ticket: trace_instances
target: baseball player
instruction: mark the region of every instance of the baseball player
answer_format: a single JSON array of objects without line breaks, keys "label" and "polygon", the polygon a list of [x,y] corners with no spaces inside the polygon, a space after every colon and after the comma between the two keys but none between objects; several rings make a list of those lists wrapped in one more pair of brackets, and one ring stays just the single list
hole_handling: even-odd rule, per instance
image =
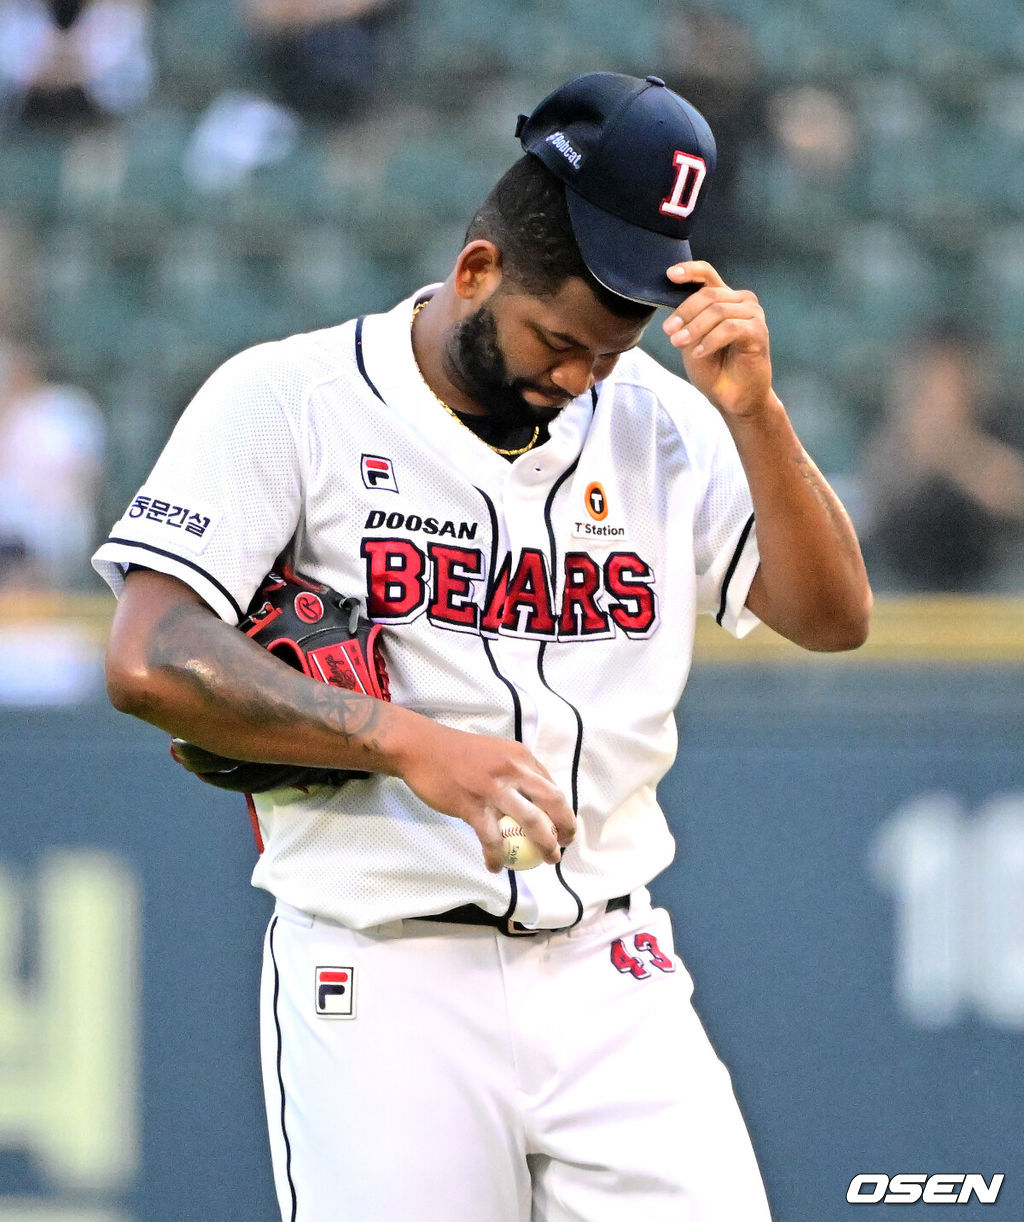
[{"label": "baseball player", "polygon": [[[772,387],[766,321],[756,298],[692,257],[687,238],[714,171],[715,143],[700,113],[656,79],[597,72],[567,82],[518,123],[523,153],[477,211],[446,281],[419,289],[387,313],[252,348],[217,369],[181,417],[153,471],[94,559],[119,598],[107,657],[114,705],[208,750],[241,760],[365,770],[361,781],[267,792],[254,798],[262,847],[253,881],[277,897],[266,940],[262,992],[263,1069],[276,1186],[282,1217],[295,1222],[759,1222],[770,1217],[758,1168],[727,1074],[701,1031],[666,913],[652,908],[646,885],[671,862],[674,842],[654,791],[676,753],[674,711],[688,678],[696,614],[707,613],[738,637],[762,621],[811,650],[852,649],[865,639],[871,597],[855,536],[843,508],[802,448]],[[317,683],[262,650],[234,627],[268,571],[282,561],[364,604],[386,654],[391,703]],[[504,869],[499,817],[516,819],[544,860],[528,872]],[[657,306],[688,382],[636,348]]]}]

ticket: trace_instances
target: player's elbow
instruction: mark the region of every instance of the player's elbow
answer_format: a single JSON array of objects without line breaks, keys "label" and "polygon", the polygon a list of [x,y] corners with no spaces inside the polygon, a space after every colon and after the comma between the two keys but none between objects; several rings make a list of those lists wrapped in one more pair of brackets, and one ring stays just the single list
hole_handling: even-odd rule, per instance
[{"label": "player's elbow", "polygon": [[799,642],[804,648],[814,652],[831,653],[849,652],[858,649],[867,641],[867,629],[855,629],[845,626],[820,633],[810,639]]},{"label": "player's elbow", "polygon": [[159,706],[158,693],[158,679],[142,661],[107,651],[105,677],[107,696],[114,708],[121,712],[149,721],[154,720],[154,713]]},{"label": "player's elbow", "polygon": [[121,661],[108,655],[105,670],[106,693],[110,702],[117,711],[127,714],[137,715],[137,710],[140,706],[140,698],[145,689],[140,676],[129,667],[125,666]]},{"label": "player's elbow", "polygon": [[873,600],[871,589],[866,580],[855,583],[823,582],[809,590],[785,587],[781,597],[762,581],[759,573],[751,587],[748,605],[761,621],[785,638],[804,649],[815,652],[840,652],[854,650],[863,645],[868,637]]},{"label": "player's elbow", "polygon": [[218,621],[194,592],[174,578],[146,570],[134,570],[128,574],[115,614],[105,656],[105,676],[108,698],[117,710],[162,725],[185,689],[181,682],[196,665],[195,661],[207,624]]},{"label": "player's elbow", "polygon": [[859,601],[851,601],[835,608],[827,615],[819,617],[814,626],[805,639],[799,642],[803,647],[816,652],[845,652],[860,648],[868,639],[873,601],[873,595],[868,587]]}]

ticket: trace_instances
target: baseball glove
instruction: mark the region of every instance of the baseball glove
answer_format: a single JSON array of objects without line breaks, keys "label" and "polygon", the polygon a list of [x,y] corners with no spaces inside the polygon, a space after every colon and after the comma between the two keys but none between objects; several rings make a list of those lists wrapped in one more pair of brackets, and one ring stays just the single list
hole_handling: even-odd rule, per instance
[{"label": "baseball glove", "polygon": [[[386,701],[390,699],[387,673],[379,642],[380,629],[361,614],[360,603],[285,567],[279,572],[271,572],[258,589],[238,629],[292,667],[311,678]],[[371,775],[362,771],[281,764],[239,761],[213,753],[177,737],[171,742],[171,753],[175,760],[202,780],[219,788],[248,793],[259,793],[287,787],[302,788],[321,785],[336,786]]]}]

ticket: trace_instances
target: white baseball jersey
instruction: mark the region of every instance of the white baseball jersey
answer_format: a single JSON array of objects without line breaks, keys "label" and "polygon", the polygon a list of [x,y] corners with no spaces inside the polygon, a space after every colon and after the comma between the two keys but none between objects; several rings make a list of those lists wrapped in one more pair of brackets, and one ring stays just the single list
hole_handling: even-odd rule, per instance
[{"label": "white baseball jersey", "polygon": [[255,799],[265,846],[252,880],[290,906],[359,929],[473,903],[532,928],[568,927],[613,898],[645,885],[671,862],[675,844],[654,792],[677,750],[674,711],[688,677],[696,614],[708,613],[738,636],[758,622],[743,604],[759,561],[749,490],[731,438],[718,413],[696,390],[639,350],[628,352],[596,391],[573,400],[550,426],[550,440],[509,463],[443,409],[421,378],[411,347],[411,311],[429,287],[385,313],[252,348],[229,360],[206,382],[186,409],[146,482],[93,560],[117,594],[126,564],[137,564],[180,578],[229,623],[236,624],[265,575],[283,555],[299,571],[364,600],[371,618],[381,625],[393,701],[452,727],[521,740],[549,770],[578,813],[578,834],[559,865],[491,876],[469,825],[429,809],[397,778],[381,776],[309,792],[279,791]]}]

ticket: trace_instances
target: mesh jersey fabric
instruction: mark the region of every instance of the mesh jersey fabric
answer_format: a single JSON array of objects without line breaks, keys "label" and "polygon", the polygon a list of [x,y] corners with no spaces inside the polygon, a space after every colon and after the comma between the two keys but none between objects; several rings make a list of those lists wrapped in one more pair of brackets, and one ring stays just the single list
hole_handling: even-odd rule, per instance
[{"label": "mesh jersey fabric", "polygon": [[521,739],[544,763],[578,810],[579,832],[559,866],[490,876],[471,828],[428,808],[398,779],[376,776],[338,788],[260,794],[257,807],[265,846],[252,880],[295,907],[358,929],[472,903],[532,926],[562,928],[605,901],[645,885],[673,858],[674,841],[654,791],[677,751],[674,712],[689,674],[696,614],[709,613],[736,636],[758,622],[743,605],[759,560],[749,490],[731,438],[718,413],[695,389],[638,349],[625,354],[596,394],[574,399],[551,425],[548,442],[509,463],[444,411],[421,379],[409,339],[412,308],[429,286],[386,313],[247,349],[218,368],[187,407],[147,480],[94,557],[94,566],[118,594],[130,562],[173,575],[192,587],[224,621],[235,624],[264,575],[280,558],[347,595],[359,595],[382,632],[394,701],[459,729]]}]

